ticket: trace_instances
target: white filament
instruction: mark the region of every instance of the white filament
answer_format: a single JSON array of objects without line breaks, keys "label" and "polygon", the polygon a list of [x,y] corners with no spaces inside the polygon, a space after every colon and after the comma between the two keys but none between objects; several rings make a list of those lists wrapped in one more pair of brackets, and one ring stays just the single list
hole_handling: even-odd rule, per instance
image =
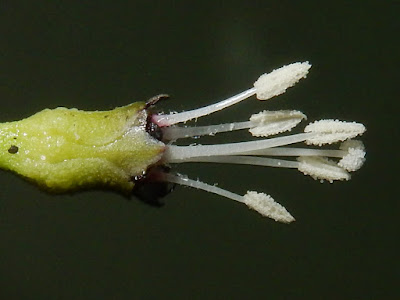
[{"label": "white filament", "polygon": [[193,180],[188,178],[181,175],[175,175],[167,173],[163,174],[164,178],[163,179],[168,182],[174,183],[195,188],[216,194],[239,202],[243,202],[242,196],[239,195],[228,191],[223,189],[216,186],[214,186],[198,181]]},{"label": "white filament", "polygon": [[172,127],[174,126],[163,128],[163,138],[166,140],[176,140],[182,138],[194,137],[208,135],[214,135],[218,133],[224,132],[228,132],[238,130],[250,128],[254,126],[253,122],[248,121],[240,122],[222,124],[205,126],[191,127]]},{"label": "white filament", "polygon": [[241,164],[248,165],[253,165],[274,167],[289,168],[298,168],[299,164],[297,161],[291,161],[279,159],[267,158],[263,157],[243,156],[239,155],[237,156],[217,156],[195,157],[189,158],[183,161],[175,161],[175,163],[186,162],[199,162],[222,163]]},{"label": "white filament", "polygon": [[279,147],[271,148],[246,152],[247,155],[252,155],[275,156],[296,156],[294,157],[303,156],[321,156],[330,157],[343,158],[348,152],[343,150],[327,149],[298,148]]},{"label": "white filament", "polygon": [[184,122],[204,116],[208,115],[217,111],[222,110],[226,108],[242,101],[252,96],[256,93],[256,88],[251,88],[225,100],[219,102],[208,106],[184,112],[166,115],[154,115],[151,120],[161,127],[169,126],[175,124]]}]

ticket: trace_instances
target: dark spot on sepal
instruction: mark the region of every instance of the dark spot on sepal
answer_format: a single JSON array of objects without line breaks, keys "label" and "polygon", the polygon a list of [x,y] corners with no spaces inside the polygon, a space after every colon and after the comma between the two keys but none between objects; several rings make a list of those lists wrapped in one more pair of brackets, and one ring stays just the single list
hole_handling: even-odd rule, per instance
[{"label": "dark spot on sepal", "polygon": [[17,146],[13,145],[8,149],[8,151],[10,154],[14,154],[18,153],[19,149]]}]

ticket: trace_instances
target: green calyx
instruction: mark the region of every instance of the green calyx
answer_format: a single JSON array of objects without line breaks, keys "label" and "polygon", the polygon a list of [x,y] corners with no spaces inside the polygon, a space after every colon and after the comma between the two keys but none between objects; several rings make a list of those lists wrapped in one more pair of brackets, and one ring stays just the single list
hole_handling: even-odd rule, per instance
[{"label": "green calyx", "polygon": [[54,192],[62,192],[71,191],[83,188],[100,187],[112,188],[124,192],[130,192],[134,185],[132,177],[144,174],[149,166],[157,163],[161,158],[165,145],[152,137],[146,131],[147,114],[144,102],[139,102],[107,111],[98,111],[88,112],[75,109],[58,108],[54,109],[46,109],[28,118],[18,121],[4,123],[0,124],[0,167],[14,172],[36,183],[40,186]]}]

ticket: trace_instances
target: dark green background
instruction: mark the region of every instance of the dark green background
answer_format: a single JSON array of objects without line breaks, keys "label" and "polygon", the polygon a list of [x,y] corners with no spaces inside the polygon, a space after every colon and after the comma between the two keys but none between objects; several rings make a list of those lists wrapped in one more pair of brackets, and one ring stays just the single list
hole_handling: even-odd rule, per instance
[{"label": "dark green background", "polygon": [[[178,171],[242,194],[249,189],[268,192],[298,219],[294,224],[285,225],[263,218],[241,205],[214,195],[179,187],[165,199],[166,205],[161,208],[150,207],[132,198],[130,202],[116,193],[96,191],[60,196],[49,195],[10,173],[0,172],[0,299],[260,299],[265,298],[394,299],[400,296],[395,284],[399,282],[398,243],[399,238],[398,171],[398,92],[399,44],[398,1],[227,1],[223,4],[211,1],[0,1],[0,121],[9,121],[24,118],[44,108],[62,106],[86,109],[107,109],[148,98],[162,92],[171,93],[172,99],[159,107],[166,111],[187,109],[207,104],[248,88],[261,73],[295,61],[308,60],[314,65],[308,78],[282,96],[268,103],[248,102],[200,121],[201,124],[245,119],[252,113],[265,109],[299,109],[307,114],[310,121],[321,118],[335,118],[360,121],[369,128],[363,139],[369,152],[367,162],[351,181],[321,184],[295,171],[245,166],[195,165],[179,166]],[[227,141],[223,136],[205,142]],[[245,133],[238,133],[237,140],[246,139]]]}]

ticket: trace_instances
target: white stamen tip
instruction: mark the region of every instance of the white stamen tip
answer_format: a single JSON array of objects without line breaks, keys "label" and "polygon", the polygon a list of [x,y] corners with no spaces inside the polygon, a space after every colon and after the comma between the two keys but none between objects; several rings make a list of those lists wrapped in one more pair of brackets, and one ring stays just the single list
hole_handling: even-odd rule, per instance
[{"label": "white stamen tip", "polygon": [[284,132],[289,131],[300,123],[302,119],[306,119],[306,117],[303,113],[299,111],[294,111],[283,110],[279,111],[265,111],[252,115],[250,119],[251,122],[258,125],[248,130],[254,136],[260,137],[264,137]]},{"label": "white stamen tip", "polygon": [[262,215],[273,219],[280,222],[286,223],[290,223],[295,221],[294,217],[287,211],[285,207],[275,201],[272,197],[264,193],[258,193],[254,191],[248,191],[243,197],[243,201],[248,207],[257,211]]},{"label": "white stamen tip", "polygon": [[350,175],[346,171],[340,167],[334,162],[324,157],[299,157],[298,159],[299,163],[298,170],[306,175],[310,175],[312,177],[317,180],[327,180],[332,183],[335,180],[350,180]]},{"label": "white stamen tip", "polygon": [[287,88],[291,87],[295,84],[302,78],[306,77],[311,66],[308,61],[302,63],[298,62],[287,65],[268,73],[261,75],[258,79],[254,84],[256,91],[257,98],[260,100],[266,100],[281,94],[285,92]]},{"label": "white stamen tip", "polygon": [[355,171],[361,168],[361,167],[365,161],[365,156],[366,154],[364,146],[362,142],[357,140],[348,140],[341,144],[340,149],[348,152],[348,154],[343,157],[339,162],[338,165],[343,168],[350,172]]},{"label": "white stamen tip", "polygon": [[316,145],[329,144],[353,138],[364,133],[366,129],[364,125],[360,123],[339,121],[339,120],[328,119],[326,120],[321,120],[311,123],[305,127],[304,132],[311,132],[317,134],[306,140],[306,143]]}]

